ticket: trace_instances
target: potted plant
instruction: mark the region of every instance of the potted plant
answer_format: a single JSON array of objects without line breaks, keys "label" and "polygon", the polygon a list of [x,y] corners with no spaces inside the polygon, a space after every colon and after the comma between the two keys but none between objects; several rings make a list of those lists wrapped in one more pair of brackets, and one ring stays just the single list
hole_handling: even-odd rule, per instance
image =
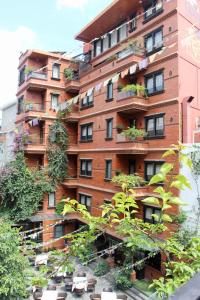
[{"label": "potted plant", "polygon": [[74,71],[70,68],[65,68],[64,70],[64,74],[65,78],[69,80],[73,80]]},{"label": "potted plant", "polygon": [[122,134],[129,139],[133,141],[133,140],[137,140],[135,139],[139,137],[144,137],[148,134],[142,129],[138,129],[135,127],[128,127],[127,129],[123,130]]},{"label": "potted plant", "polygon": [[126,86],[122,89],[122,90],[130,94],[130,96],[133,96],[134,95],[147,97],[147,94],[146,89],[143,85],[137,84],[130,84]]},{"label": "potted plant", "polygon": [[118,133],[120,133],[124,130],[125,126],[122,124],[118,124],[116,127]]}]

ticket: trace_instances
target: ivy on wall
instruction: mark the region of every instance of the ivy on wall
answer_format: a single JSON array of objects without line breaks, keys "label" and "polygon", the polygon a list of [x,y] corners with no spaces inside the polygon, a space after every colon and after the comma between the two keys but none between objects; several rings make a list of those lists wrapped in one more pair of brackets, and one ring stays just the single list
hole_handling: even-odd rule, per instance
[{"label": "ivy on wall", "polygon": [[51,178],[54,185],[55,185],[60,182],[61,182],[66,178],[67,174],[67,167],[68,161],[66,153],[66,150],[68,146],[68,134],[66,129],[64,125],[61,120],[62,119],[58,119],[51,125],[49,129],[48,146],[47,152],[48,162],[48,174],[50,178]]}]

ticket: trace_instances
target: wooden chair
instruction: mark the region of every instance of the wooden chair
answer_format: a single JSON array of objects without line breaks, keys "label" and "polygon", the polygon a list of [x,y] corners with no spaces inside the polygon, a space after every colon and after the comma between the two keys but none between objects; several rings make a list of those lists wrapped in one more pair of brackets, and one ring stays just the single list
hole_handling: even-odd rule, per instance
[{"label": "wooden chair", "polygon": [[57,300],[65,300],[67,297],[67,293],[65,292],[58,292]]},{"label": "wooden chair", "polygon": [[33,299],[36,300],[41,300],[42,298],[42,293],[40,292],[34,292],[33,295]]},{"label": "wooden chair", "polygon": [[89,292],[95,292],[95,286],[97,282],[97,280],[95,279],[91,279],[89,280],[88,281],[87,291]]},{"label": "wooden chair", "polygon": [[90,294],[90,299],[93,300],[101,300],[101,295],[99,294],[92,294],[91,296]]},{"label": "wooden chair", "polygon": [[117,294],[117,299],[123,300],[127,300],[128,297],[125,295],[119,294],[118,296]]},{"label": "wooden chair", "polygon": [[75,288],[74,291],[76,295],[80,297],[81,296],[84,294],[85,290],[86,289],[79,289]]}]

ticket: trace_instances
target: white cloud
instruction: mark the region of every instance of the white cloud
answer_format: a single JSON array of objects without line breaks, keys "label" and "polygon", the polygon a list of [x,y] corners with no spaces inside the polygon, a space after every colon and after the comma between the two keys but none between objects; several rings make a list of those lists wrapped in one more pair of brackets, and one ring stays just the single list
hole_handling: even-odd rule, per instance
[{"label": "white cloud", "polygon": [[19,60],[20,52],[24,52],[27,48],[38,48],[39,44],[37,39],[37,35],[29,28],[21,26],[14,31],[11,31],[0,29],[0,39],[1,43],[0,52],[0,70],[1,68],[0,77],[0,83],[1,87],[0,98],[0,107],[8,103],[13,101],[16,97],[17,88],[18,80],[18,71],[17,69]]},{"label": "white cloud", "polygon": [[89,2],[89,0],[57,0],[57,8],[59,9],[66,8],[70,8],[83,9],[85,5],[86,6]]}]

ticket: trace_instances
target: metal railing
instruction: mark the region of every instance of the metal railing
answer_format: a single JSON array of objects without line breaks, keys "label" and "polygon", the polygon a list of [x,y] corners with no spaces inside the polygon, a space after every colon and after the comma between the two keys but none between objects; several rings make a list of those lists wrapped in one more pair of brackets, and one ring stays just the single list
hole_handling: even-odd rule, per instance
[{"label": "metal railing", "polygon": [[44,112],[44,105],[40,104],[30,103],[26,104],[25,105],[25,112],[34,111],[40,112]]}]

